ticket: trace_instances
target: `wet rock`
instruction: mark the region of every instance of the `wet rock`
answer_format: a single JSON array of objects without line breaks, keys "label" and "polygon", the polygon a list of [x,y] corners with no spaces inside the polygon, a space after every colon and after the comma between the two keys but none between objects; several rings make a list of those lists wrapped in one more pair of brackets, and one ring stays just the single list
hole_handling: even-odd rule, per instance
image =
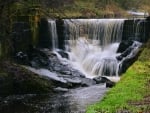
[{"label": "wet rock", "polygon": [[32,36],[31,29],[29,23],[27,22],[15,22],[14,24],[13,22],[12,29],[12,35],[11,33],[12,37],[12,41],[13,43],[14,55],[16,52],[23,51],[27,51],[29,48],[30,43],[32,46],[32,40],[31,42]]},{"label": "wet rock", "polygon": [[66,70],[62,71],[59,73],[67,75],[71,75],[71,71],[64,71]]},{"label": "wet rock", "polygon": [[74,77],[78,77],[85,78],[85,75],[82,73],[76,70],[72,70],[71,72]]},{"label": "wet rock", "polygon": [[133,41],[131,40],[127,41],[122,41],[119,46],[117,52],[117,53],[121,53],[124,52],[128,47],[129,49],[129,45],[130,47],[133,43]]},{"label": "wet rock", "polygon": [[78,78],[65,78],[65,80],[69,83],[73,84],[74,85],[80,85],[82,81]]},{"label": "wet rock", "polygon": [[[50,50],[46,49],[42,50],[38,50],[33,48],[32,49],[29,53],[30,65],[31,67],[27,68],[30,70],[35,73],[40,75],[51,81],[53,81],[54,85],[58,87],[60,86],[66,88],[73,88],[83,86],[90,86],[95,84],[97,83],[93,80],[85,77],[85,75],[77,70],[71,67],[71,65],[64,62],[60,61],[56,53],[50,52]],[[61,50],[61,54],[65,54],[62,52]],[[67,57],[66,55],[65,57]]]},{"label": "wet rock", "polygon": [[106,87],[109,88],[113,88],[111,87],[115,86],[116,83],[115,83],[111,81],[106,81]]},{"label": "wet rock", "polygon": [[95,84],[104,83],[107,82],[100,76],[96,77],[92,79],[97,83]]},{"label": "wet rock", "polygon": [[48,67],[50,62],[48,56],[43,52],[37,49],[33,48],[28,52],[28,54],[30,62],[30,66],[37,68],[46,67]]},{"label": "wet rock", "polygon": [[39,23],[39,42],[38,46],[44,48],[48,48],[52,49],[52,41],[49,39],[51,39],[51,35],[49,31],[49,29],[48,20],[45,18],[41,18],[41,19]]},{"label": "wet rock", "polygon": [[65,92],[69,91],[69,89],[60,87],[54,88],[54,91],[57,92]]},{"label": "wet rock", "polygon": [[135,48],[132,47],[127,48],[123,53],[120,53],[122,54],[116,57],[118,61],[119,60],[120,61],[125,57],[131,53],[131,51]]},{"label": "wet rock", "polygon": [[97,84],[102,83],[106,83],[106,87],[113,87],[116,83],[117,82],[120,80],[120,77],[114,77],[116,76],[111,77],[107,76],[98,76],[100,77],[96,77],[92,80],[95,80]]},{"label": "wet rock", "polygon": [[110,88],[114,86],[115,84],[116,83],[112,81],[106,77],[101,77],[102,81],[105,81],[106,85],[106,87],[109,87]]},{"label": "wet rock", "polygon": [[67,58],[68,60],[69,56],[68,53],[62,50],[58,50],[57,52],[61,55],[62,58]]},{"label": "wet rock", "polygon": [[150,16],[149,16],[145,19],[148,21],[150,21]]},{"label": "wet rock", "polygon": [[56,21],[56,25],[58,36],[59,42],[58,40],[58,45],[59,49],[65,50],[65,46],[63,45],[65,45],[65,41],[66,37],[64,35],[64,23],[63,19],[57,19]]},{"label": "wet rock", "polygon": [[121,61],[120,67],[119,70],[119,74],[121,74],[125,72],[129,66],[131,66],[136,60],[141,52],[140,48],[142,45],[140,42],[134,41],[134,43],[127,49],[119,56],[116,57],[117,59]]},{"label": "wet rock", "polygon": [[15,61],[21,64],[28,65],[29,64],[29,60],[28,55],[24,53],[21,51],[17,53],[16,54],[15,59],[17,60]]},{"label": "wet rock", "polygon": [[97,82],[92,79],[86,78],[80,78],[82,81],[82,86],[89,86],[97,84],[95,83]]},{"label": "wet rock", "polygon": [[48,62],[47,59],[44,59],[39,57],[35,57],[35,59],[34,57],[30,63],[32,67],[38,68],[43,67],[47,67],[48,66]]}]

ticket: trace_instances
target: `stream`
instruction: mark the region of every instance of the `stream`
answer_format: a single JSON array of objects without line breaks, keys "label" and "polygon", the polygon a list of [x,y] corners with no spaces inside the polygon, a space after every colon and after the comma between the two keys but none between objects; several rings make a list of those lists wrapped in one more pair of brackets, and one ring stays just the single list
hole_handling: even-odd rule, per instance
[{"label": "stream", "polygon": [[72,89],[65,93],[60,93],[44,95],[36,95],[32,94],[24,95],[19,95],[9,96],[4,98],[0,98],[0,113],[85,113],[86,107],[89,105],[101,100],[104,94],[108,89],[106,88],[105,84],[98,84],[100,85],[95,85],[88,87],[73,89]]}]

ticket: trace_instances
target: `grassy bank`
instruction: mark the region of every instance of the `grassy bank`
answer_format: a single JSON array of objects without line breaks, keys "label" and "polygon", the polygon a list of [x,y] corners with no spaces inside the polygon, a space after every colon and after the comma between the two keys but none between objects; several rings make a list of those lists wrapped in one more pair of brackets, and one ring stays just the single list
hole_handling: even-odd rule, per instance
[{"label": "grassy bank", "polygon": [[150,43],[149,41],[138,59],[127,71],[122,77],[120,82],[114,87],[109,91],[107,93],[104,97],[102,101],[97,103],[94,105],[88,107],[87,112],[88,113],[125,113],[122,111],[127,111],[127,113],[149,113],[150,109],[150,67],[150,56],[149,58],[150,52]]}]

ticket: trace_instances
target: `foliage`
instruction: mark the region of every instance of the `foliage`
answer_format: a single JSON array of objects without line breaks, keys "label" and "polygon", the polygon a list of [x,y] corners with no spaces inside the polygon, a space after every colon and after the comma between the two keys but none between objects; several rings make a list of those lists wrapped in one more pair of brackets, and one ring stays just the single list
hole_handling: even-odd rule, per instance
[{"label": "foliage", "polygon": [[57,16],[64,18],[62,17],[68,18],[77,17],[75,18],[83,17],[87,18],[91,18],[98,17],[96,18],[111,17],[124,17],[126,16],[125,11],[128,10],[134,9],[139,10],[145,10],[150,12],[150,7],[149,9],[150,2],[147,0],[60,0],[62,1],[54,0],[56,1],[50,0],[45,0],[45,3],[44,1],[42,2],[43,4],[47,3],[48,4],[44,6],[48,8],[49,9],[54,11],[50,12],[55,17],[59,17]]}]

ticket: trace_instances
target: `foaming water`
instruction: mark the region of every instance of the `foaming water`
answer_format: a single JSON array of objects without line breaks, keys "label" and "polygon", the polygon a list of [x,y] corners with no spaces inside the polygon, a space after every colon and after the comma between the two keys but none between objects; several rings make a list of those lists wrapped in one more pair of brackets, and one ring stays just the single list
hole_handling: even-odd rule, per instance
[{"label": "foaming water", "polygon": [[114,76],[118,75],[118,62],[116,58],[116,56],[119,54],[116,54],[117,49],[119,45],[119,43],[114,43],[104,47],[102,47],[95,43],[95,44],[90,43],[90,41],[88,41],[85,39],[80,38],[77,42],[75,46],[71,46],[70,59],[73,66],[77,69],[82,71],[88,77],[92,78],[96,76]]},{"label": "foaming water", "polygon": [[[122,39],[122,35],[123,29],[124,19],[64,19],[64,28],[65,28],[64,32],[65,38],[64,42],[65,50],[69,55],[69,59],[68,63],[69,63],[75,68],[79,70],[83,73],[88,77],[92,78],[95,76],[118,76],[118,68],[119,68],[117,59],[116,58],[116,53],[119,43]],[[56,22],[51,20],[49,20],[50,31],[52,40],[53,52],[54,50],[58,57],[61,61],[65,61],[57,53],[58,45],[57,35]]]},{"label": "foaming water", "polygon": [[64,45],[66,46],[66,51],[70,52],[69,53],[71,63],[74,67],[82,72],[88,77],[92,78],[96,76],[117,76],[118,74],[118,68],[119,68],[117,59],[116,58],[116,52],[118,48],[119,43],[122,39],[122,35],[124,19],[74,19],[68,20],[70,19],[66,19],[64,20],[65,26],[65,30],[66,42],[68,42]]}]

